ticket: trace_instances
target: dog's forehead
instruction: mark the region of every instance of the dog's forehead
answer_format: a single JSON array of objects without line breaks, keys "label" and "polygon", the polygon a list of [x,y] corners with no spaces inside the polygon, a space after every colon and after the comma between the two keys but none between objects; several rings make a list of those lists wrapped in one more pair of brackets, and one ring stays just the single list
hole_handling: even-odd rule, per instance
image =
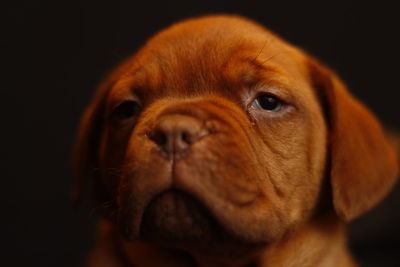
[{"label": "dog's forehead", "polygon": [[298,51],[281,39],[259,25],[245,19],[237,17],[215,16],[189,20],[174,25],[154,36],[146,44],[132,59],[125,77],[134,82],[134,87],[143,89],[167,95],[176,94],[201,94],[205,92],[225,91],[232,94],[231,88],[240,83],[245,83],[252,79],[258,70],[269,71],[273,72],[276,78],[278,73],[282,77],[289,72],[291,76],[298,71]]}]

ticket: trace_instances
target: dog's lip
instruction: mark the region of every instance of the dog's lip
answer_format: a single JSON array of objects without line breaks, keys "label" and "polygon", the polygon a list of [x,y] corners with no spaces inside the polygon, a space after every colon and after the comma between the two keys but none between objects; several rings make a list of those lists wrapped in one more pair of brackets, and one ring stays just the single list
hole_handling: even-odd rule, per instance
[{"label": "dog's lip", "polygon": [[[209,202],[207,195],[215,195],[214,198],[218,196],[207,191],[207,193],[201,192],[204,185],[202,180],[191,177],[190,173],[187,170],[188,164],[184,161],[177,161],[179,162],[174,162],[171,177],[171,187],[185,192],[190,194],[194,196],[208,208],[211,209],[212,203]],[[261,194],[259,188],[253,184],[247,183],[243,185],[236,187],[240,190],[240,194],[234,194],[234,197],[231,197],[225,201],[231,202],[234,206],[244,206],[252,204]]]},{"label": "dog's lip", "polygon": [[[128,208],[122,211],[123,217],[119,219],[121,230],[125,236],[130,240],[135,240],[140,239],[140,231],[144,213],[151,201],[164,192],[171,190],[176,190],[184,192],[197,200],[209,213],[216,221],[222,225],[227,224],[226,216],[219,214],[224,211],[233,212],[235,208],[251,205],[261,194],[258,187],[240,188],[242,192],[229,199],[225,199],[219,195],[210,192],[206,192],[203,187],[202,180],[194,178],[190,175],[192,170],[188,162],[184,159],[177,161],[162,161],[168,165],[161,168],[166,172],[163,178],[152,184],[150,189],[145,195],[141,195],[140,203],[134,206],[133,209]],[[128,225],[124,224],[128,222]]]},{"label": "dog's lip", "polygon": [[[154,215],[157,214],[161,215],[164,222],[168,221],[169,228],[171,227],[178,231],[192,231],[194,226],[196,225],[201,228],[196,229],[197,233],[205,231],[212,231],[211,228],[216,226],[216,220],[202,202],[192,195],[180,190],[174,188],[170,188],[154,196],[150,201],[144,211],[140,228],[140,236],[144,239],[151,237],[154,233],[157,227],[154,220]],[[144,224],[145,220],[148,224]],[[183,230],[183,227],[187,230]]]}]

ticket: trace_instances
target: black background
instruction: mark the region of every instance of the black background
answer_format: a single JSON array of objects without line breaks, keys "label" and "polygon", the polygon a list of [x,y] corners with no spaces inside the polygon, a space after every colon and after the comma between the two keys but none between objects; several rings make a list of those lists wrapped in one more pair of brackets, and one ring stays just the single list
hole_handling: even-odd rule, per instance
[{"label": "black background", "polygon": [[[18,1],[1,8],[1,20],[0,50],[2,70],[1,89],[1,205],[1,248],[0,266],[76,266],[89,249],[93,233],[94,215],[87,202],[80,210],[75,211],[70,200],[70,191],[72,180],[70,165],[70,155],[79,117],[98,83],[115,65],[142,45],[146,39],[157,31],[180,19],[210,13],[232,13],[245,15],[260,22],[290,41],[309,51],[335,69],[351,88],[352,92],[369,106],[387,126],[400,128],[399,109],[399,77],[400,43],[398,38],[400,20],[395,2],[339,1],[195,1],[107,1]],[[400,190],[396,189],[385,202],[372,212],[355,222],[351,227],[351,245],[362,266],[399,266],[397,256],[400,252]]]}]

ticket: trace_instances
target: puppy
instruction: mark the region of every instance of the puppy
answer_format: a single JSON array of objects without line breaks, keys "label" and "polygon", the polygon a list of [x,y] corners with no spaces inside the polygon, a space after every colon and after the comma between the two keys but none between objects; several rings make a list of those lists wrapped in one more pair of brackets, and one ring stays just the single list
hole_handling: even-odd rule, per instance
[{"label": "puppy", "polygon": [[376,118],[350,94],[335,73],[304,52],[254,22],[235,16],[208,16],[180,22],[155,35],[132,57],[115,70],[99,89],[83,116],[77,141],[75,160],[78,182],[75,193],[78,198],[87,177],[94,177],[96,204],[102,211],[96,244],[86,262],[86,266],[310,266],[356,266],[346,247],[345,224],[375,206],[388,192],[396,180],[397,160]]}]

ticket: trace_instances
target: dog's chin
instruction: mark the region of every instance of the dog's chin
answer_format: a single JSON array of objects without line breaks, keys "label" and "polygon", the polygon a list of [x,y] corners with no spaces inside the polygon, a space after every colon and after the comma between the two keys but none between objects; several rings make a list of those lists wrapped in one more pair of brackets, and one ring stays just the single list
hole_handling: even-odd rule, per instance
[{"label": "dog's chin", "polygon": [[176,189],[170,189],[155,196],[149,203],[144,210],[138,233],[137,240],[172,248],[201,253],[211,256],[228,256],[241,254],[245,255],[254,253],[264,246],[264,243],[253,243],[243,242],[236,233],[229,232],[224,225],[220,223],[202,203],[190,194]]},{"label": "dog's chin", "polygon": [[152,242],[176,245],[184,245],[190,243],[196,243],[205,245],[213,241],[216,237],[220,237],[223,230],[221,226],[216,221],[205,207],[196,199],[190,195],[182,191],[176,190],[168,190],[154,197],[144,211],[140,228],[140,236],[142,240]]}]

